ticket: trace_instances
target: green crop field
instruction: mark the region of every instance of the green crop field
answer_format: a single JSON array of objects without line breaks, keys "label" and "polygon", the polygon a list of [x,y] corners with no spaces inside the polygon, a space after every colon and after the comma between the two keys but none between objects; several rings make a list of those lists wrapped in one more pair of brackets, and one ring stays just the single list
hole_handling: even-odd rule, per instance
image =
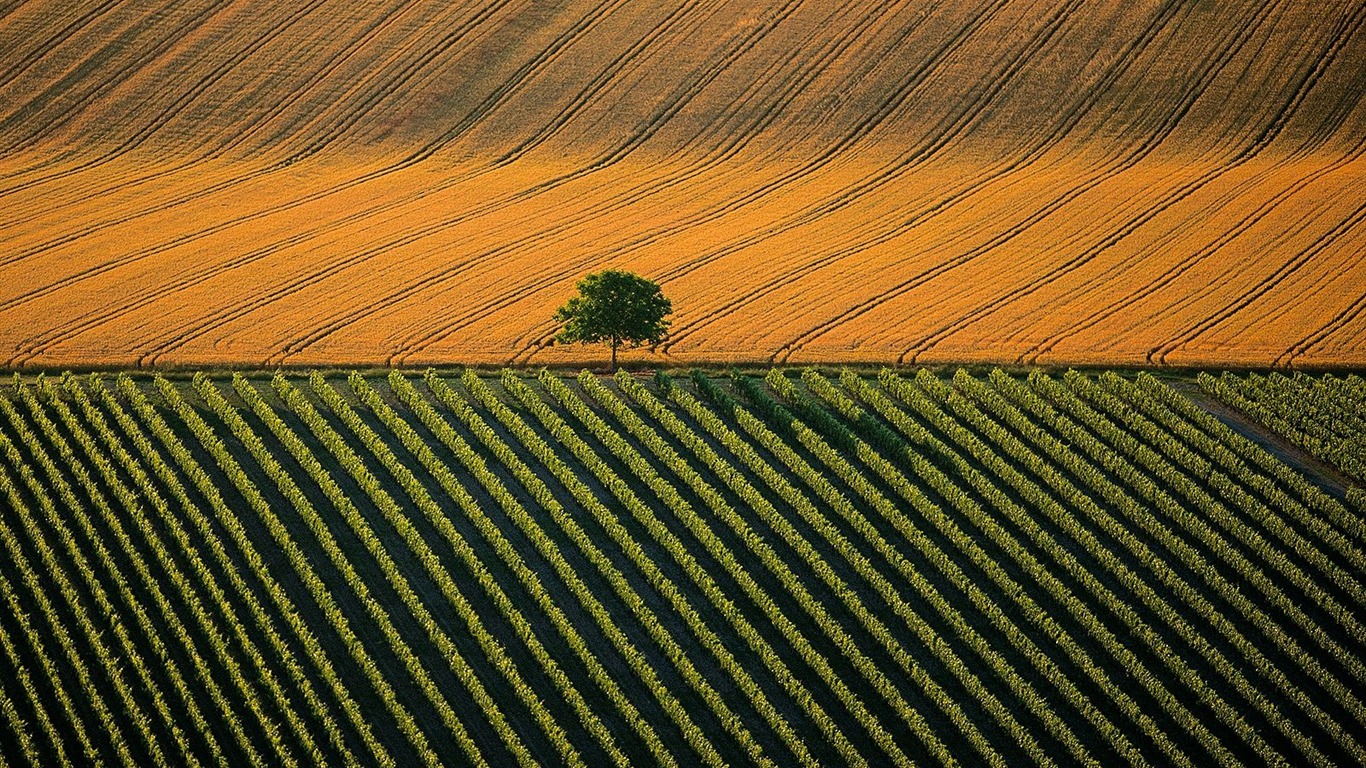
[{"label": "green crop field", "polygon": [[1348,765],[1366,763],[1366,526],[1361,522],[1366,386],[1358,377],[1212,376],[1166,383],[1150,375],[885,372],[875,377],[772,370],[767,377],[458,375],[16,378],[0,398],[0,765],[765,766],[869,765],[1076,766]]}]

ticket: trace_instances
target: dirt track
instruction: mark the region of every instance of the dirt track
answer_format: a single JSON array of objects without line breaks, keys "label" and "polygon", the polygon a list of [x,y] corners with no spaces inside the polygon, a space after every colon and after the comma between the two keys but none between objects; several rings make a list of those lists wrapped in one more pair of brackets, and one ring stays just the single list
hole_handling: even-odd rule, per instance
[{"label": "dirt track", "polygon": [[738,1],[631,3],[621,0],[446,2],[85,1],[0,2],[0,358],[10,366],[561,362],[600,356],[597,350],[544,348],[551,313],[585,271],[615,265],[661,280],[677,311],[672,341],[660,352],[675,361],[957,361],[1206,365],[1366,365],[1366,178],[1366,4],[1359,2],[1107,2],[1055,0],[938,3],[775,0],[761,13]]}]

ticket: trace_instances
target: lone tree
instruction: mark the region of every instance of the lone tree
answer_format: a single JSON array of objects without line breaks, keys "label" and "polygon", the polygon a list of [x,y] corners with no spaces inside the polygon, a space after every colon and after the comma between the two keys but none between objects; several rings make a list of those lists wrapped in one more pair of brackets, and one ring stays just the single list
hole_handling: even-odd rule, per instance
[{"label": "lone tree", "polygon": [[657,283],[629,272],[611,269],[589,274],[577,283],[578,294],[556,311],[554,319],[565,324],[554,340],[563,343],[609,343],[612,351],[611,370],[615,373],[618,347],[624,344],[632,347],[646,344],[658,344],[663,338],[670,323],[666,316],[672,312],[670,300],[664,297]]}]

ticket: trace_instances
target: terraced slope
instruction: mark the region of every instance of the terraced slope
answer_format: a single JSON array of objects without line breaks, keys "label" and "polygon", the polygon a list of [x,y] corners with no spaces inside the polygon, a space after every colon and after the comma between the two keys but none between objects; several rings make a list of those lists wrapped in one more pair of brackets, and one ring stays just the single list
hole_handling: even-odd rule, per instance
[{"label": "terraced slope", "polygon": [[0,3],[0,358],[12,366],[570,361],[583,350],[546,349],[550,314],[586,270],[617,265],[662,280],[677,309],[674,339],[657,353],[678,361],[728,359],[1330,365],[1366,362],[1366,200],[1361,193],[1366,142],[1364,2],[1028,0],[856,3],[821,0],[628,2],[624,0],[316,0],[285,4],[253,0],[10,0]]}]

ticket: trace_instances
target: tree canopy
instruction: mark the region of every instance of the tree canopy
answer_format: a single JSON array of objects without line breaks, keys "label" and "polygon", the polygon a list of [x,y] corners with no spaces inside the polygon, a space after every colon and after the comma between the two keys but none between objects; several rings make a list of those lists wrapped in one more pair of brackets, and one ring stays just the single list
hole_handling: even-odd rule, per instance
[{"label": "tree canopy", "polygon": [[657,283],[630,272],[610,269],[587,275],[576,284],[579,293],[556,311],[554,319],[565,324],[554,340],[563,343],[609,343],[612,352],[611,367],[615,371],[618,348],[623,345],[630,347],[658,343],[664,338],[670,323],[666,316],[672,312],[672,306]]}]

